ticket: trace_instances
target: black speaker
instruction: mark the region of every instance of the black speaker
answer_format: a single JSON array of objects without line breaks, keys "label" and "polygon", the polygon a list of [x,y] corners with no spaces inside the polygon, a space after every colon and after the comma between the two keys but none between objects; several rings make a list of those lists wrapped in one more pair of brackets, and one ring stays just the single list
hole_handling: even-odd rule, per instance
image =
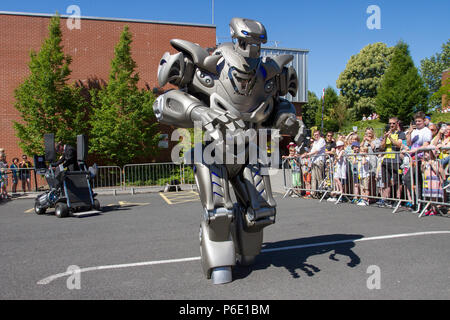
[{"label": "black speaker", "polygon": [[56,159],[55,142],[54,134],[52,133],[48,133],[50,134],[44,134],[44,138],[45,156],[45,160],[49,162],[55,162]]},{"label": "black speaker", "polygon": [[84,135],[77,135],[77,160],[85,162],[87,158],[88,154],[88,144],[87,137]]}]

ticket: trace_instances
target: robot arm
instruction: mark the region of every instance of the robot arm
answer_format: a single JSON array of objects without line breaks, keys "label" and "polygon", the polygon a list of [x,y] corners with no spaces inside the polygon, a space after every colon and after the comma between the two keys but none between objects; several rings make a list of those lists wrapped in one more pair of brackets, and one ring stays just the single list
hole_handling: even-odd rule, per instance
[{"label": "robot arm", "polygon": [[153,105],[154,112],[159,122],[183,128],[190,128],[194,127],[194,122],[200,122],[203,128],[207,131],[213,139],[219,139],[220,135],[219,131],[224,127],[232,131],[245,128],[245,123],[240,119],[227,111],[222,111],[214,110],[208,107],[200,100],[189,94],[179,90],[171,90],[160,96],[156,100]]}]

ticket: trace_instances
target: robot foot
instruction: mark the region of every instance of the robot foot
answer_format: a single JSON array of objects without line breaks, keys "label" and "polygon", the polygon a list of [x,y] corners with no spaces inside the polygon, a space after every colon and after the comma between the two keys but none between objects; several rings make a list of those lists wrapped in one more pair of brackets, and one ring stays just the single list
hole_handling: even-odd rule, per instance
[{"label": "robot foot", "polygon": [[214,268],[211,272],[211,279],[213,283],[213,284],[217,285],[218,284],[223,284],[228,283],[232,281],[232,271],[231,266],[226,266],[228,267],[220,267]]}]

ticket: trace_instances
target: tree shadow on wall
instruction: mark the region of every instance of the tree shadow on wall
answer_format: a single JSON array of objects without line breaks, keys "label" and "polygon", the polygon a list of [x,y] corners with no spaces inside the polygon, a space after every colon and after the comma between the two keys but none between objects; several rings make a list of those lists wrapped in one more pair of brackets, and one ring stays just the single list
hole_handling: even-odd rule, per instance
[{"label": "tree shadow on wall", "polygon": [[[261,253],[257,256],[253,265],[247,267],[238,265],[233,270],[233,274],[234,278],[239,279],[246,278],[252,271],[266,269],[271,266],[282,267],[289,271],[293,279],[300,278],[303,274],[311,277],[321,271],[320,267],[307,262],[311,256],[329,254],[329,259],[336,262],[346,263],[348,267],[353,268],[361,263],[360,257],[351,250],[355,245],[354,240],[364,238],[360,235],[333,234],[327,235],[296,239],[264,244]],[[291,248],[286,251],[280,248],[299,247],[297,248]],[[343,259],[337,256],[343,256],[346,258]]]}]

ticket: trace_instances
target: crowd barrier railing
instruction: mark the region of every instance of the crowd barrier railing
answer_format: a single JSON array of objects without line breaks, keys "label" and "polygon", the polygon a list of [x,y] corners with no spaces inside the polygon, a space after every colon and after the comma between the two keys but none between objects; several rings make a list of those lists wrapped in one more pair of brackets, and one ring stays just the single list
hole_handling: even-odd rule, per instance
[{"label": "crowd barrier railing", "polygon": [[179,191],[177,186],[186,185],[190,185],[194,184],[193,174],[189,167],[183,164],[169,163],[148,163],[144,164],[129,164],[124,166],[123,171],[123,184],[124,188],[145,187],[155,187],[159,188],[163,187],[172,186],[176,187],[176,191]]},{"label": "crowd barrier railing", "polygon": [[[430,213],[434,214],[445,207],[447,211],[450,204],[450,188],[449,161],[450,147],[441,147],[439,150],[432,146],[430,147],[420,148],[413,154],[415,170],[416,182],[417,187],[416,191],[418,202],[418,209],[419,217],[430,214]],[[444,156],[440,156],[441,152]]]},{"label": "crowd barrier railing", "polygon": [[323,199],[329,191],[331,191],[333,187],[332,173],[328,170],[330,167],[329,163],[332,161],[332,157],[328,155],[307,158],[299,157],[285,157],[282,161],[284,188],[286,191],[283,198],[291,194],[299,195],[302,193],[309,192],[312,197]]},{"label": "crowd barrier railing", "polygon": [[121,189],[123,186],[123,178],[122,169],[118,166],[99,166],[96,176],[94,177],[93,188],[112,189],[117,189],[117,188]]},{"label": "crowd barrier railing", "polygon": [[[437,167],[433,170],[423,166],[417,155],[406,152],[377,152],[373,153],[344,154],[341,160],[333,156],[326,156],[321,168],[322,174],[318,177],[322,180],[311,184],[312,176],[311,159],[300,157],[284,158],[283,163],[283,169],[285,196],[294,194],[303,195],[307,192],[318,194],[321,202],[327,195],[331,195],[331,199],[337,204],[344,200],[356,202],[361,205],[367,205],[371,202],[377,201],[379,206],[392,207],[395,214],[403,203],[416,210],[420,218],[430,206],[448,207],[450,190],[449,169],[448,162],[434,160]],[[417,153],[434,152],[435,147],[419,149]],[[444,151],[449,150],[450,148],[440,148]],[[435,172],[439,171],[439,177]],[[387,203],[392,201],[393,205]]]},{"label": "crowd barrier railing", "polygon": [[[93,180],[93,188],[105,190],[132,190],[142,188],[158,188],[170,186],[178,186],[175,191],[179,191],[180,186],[194,188],[195,180],[192,166],[183,164],[167,163],[147,163],[145,164],[127,164],[122,168],[118,166],[97,166],[98,170],[96,175]],[[33,168],[24,169],[20,168],[4,168],[0,176],[9,194],[36,192],[48,189],[48,184],[44,176],[39,169]],[[25,184],[26,190],[22,190],[22,180]]]}]

